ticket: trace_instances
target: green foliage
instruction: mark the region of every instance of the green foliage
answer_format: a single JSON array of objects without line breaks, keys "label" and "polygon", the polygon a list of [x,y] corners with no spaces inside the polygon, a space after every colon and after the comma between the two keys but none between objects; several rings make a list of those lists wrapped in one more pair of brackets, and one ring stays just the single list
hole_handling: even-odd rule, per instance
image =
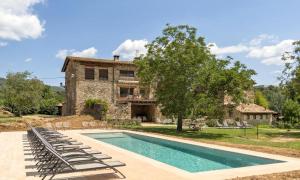
[{"label": "green foliage", "polygon": [[287,97],[300,103],[300,96],[299,98],[300,92],[300,40],[293,43],[295,49],[291,52],[285,52],[282,56],[282,61],[283,59],[286,63],[285,62],[285,67],[282,73],[282,76],[278,78],[281,80],[281,85],[285,91]]},{"label": "green foliage", "polygon": [[284,122],[292,125],[292,126],[299,122],[300,122],[300,107],[299,103],[296,102],[290,99],[289,99],[287,100],[286,100],[283,106],[283,114],[284,118],[283,120]]},{"label": "green foliage", "polygon": [[63,98],[62,94],[59,94],[51,89],[50,86],[44,85],[42,81],[41,81],[36,78],[31,78],[31,73],[24,71],[26,72],[8,73],[6,79],[0,88],[0,98],[4,107],[16,115],[19,116],[27,114],[40,113],[53,114],[57,114],[56,106],[58,102],[62,102]]},{"label": "green foliage", "polygon": [[174,117],[178,118],[177,128],[178,132],[182,130],[182,119],[189,116],[190,114],[202,116],[206,115],[213,116],[217,115],[222,116],[223,112],[223,105],[224,93],[232,96],[234,101],[237,102],[243,98],[244,90],[249,89],[254,83],[251,77],[255,72],[246,68],[247,67],[239,62],[231,63],[232,58],[222,59],[218,59],[210,53],[210,49],[206,45],[203,37],[197,37],[195,28],[186,25],[174,26],[167,26],[163,31],[162,36],[156,38],[154,41],[147,45],[147,54],[134,61],[138,68],[138,75],[144,85],[149,85],[155,87],[156,91],[155,95],[158,102],[161,106],[162,113],[169,117]]},{"label": "green foliage", "polygon": [[107,112],[108,110],[108,104],[105,100],[99,99],[87,99],[85,102],[85,107],[92,109],[93,109],[96,104],[100,104],[102,108],[101,111],[101,112],[104,116]]},{"label": "green foliage", "polygon": [[40,105],[39,103],[42,98],[41,95],[43,87],[43,83],[37,79],[34,78],[30,79],[29,78],[31,74],[28,72],[21,72],[19,73],[8,73],[4,84],[1,89],[1,90],[3,97],[3,103],[6,108],[13,113],[18,116],[25,114],[28,114],[38,112]]},{"label": "green foliage", "polygon": [[39,113],[43,114],[52,115],[56,115],[58,114],[58,110],[57,106],[59,103],[59,101],[58,100],[54,98],[49,98],[51,99],[42,99],[41,101]]},{"label": "green foliage", "polygon": [[261,91],[257,90],[256,92],[255,90],[255,103],[266,108],[268,108],[269,104],[267,100],[264,96]]}]

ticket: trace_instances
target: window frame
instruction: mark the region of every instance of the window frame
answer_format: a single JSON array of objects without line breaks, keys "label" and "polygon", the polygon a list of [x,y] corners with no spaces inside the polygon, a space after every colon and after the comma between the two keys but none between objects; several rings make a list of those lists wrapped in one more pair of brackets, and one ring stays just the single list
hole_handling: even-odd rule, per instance
[{"label": "window frame", "polygon": [[[108,69],[99,69],[99,80],[106,81],[108,81],[109,77]],[[106,74],[106,77],[103,76],[103,77],[100,76],[104,74],[101,74],[101,70],[103,73],[105,70]]]},{"label": "window frame", "polygon": [[[132,87],[120,87],[119,89],[119,93],[120,97],[124,97],[133,96],[134,92],[134,88]],[[121,95],[124,93],[121,93],[122,89],[124,89],[122,90],[126,89],[126,96]]]},{"label": "window frame", "polygon": [[[119,73],[120,77],[134,78],[135,76],[135,71],[131,70],[119,70]],[[132,75],[131,73],[132,71]]]},{"label": "window frame", "polygon": [[[95,68],[91,67],[85,67],[85,73],[84,71],[85,75],[85,80],[95,80]],[[89,72],[93,72],[92,75],[94,77],[90,77],[88,76],[92,74],[89,74],[87,70],[93,70]]]}]

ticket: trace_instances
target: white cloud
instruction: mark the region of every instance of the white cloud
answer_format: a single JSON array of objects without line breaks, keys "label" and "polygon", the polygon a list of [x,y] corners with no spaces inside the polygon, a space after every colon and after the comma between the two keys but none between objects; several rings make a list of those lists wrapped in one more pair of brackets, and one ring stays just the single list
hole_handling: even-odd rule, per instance
[{"label": "white cloud", "polygon": [[36,14],[33,13],[32,7],[37,4],[42,2],[45,0],[0,0],[0,38],[2,39],[15,40],[19,41],[23,39],[30,38],[36,39],[41,36],[44,29],[44,22],[41,22]]},{"label": "white cloud", "polygon": [[278,41],[278,37],[274,35],[264,34],[262,34],[256,37],[251,40],[250,39],[249,45],[252,46],[259,46],[264,42],[274,42]]},{"label": "white cloud", "polygon": [[0,42],[0,47],[4,47],[8,45],[8,43],[6,42]]},{"label": "white cloud", "polygon": [[[281,60],[281,57],[283,53],[288,51],[288,52],[293,50],[293,45],[291,44],[295,41],[290,39],[280,41],[279,42],[277,37],[273,35],[263,34],[255,38],[254,38],[247,43],[234,45],[231,46],[219,47],[214,43],[209,43],[210,49],[212,53],[218,55],[218,56],[222,55],[226,55],[240,53],[246,53],[246,57],[260,60],[263,64],[270,65],[283,65],[285,62]],[[272,43],[272,45],[265,45],[266,42]]]},{"label": "white cloud", "polygon": [[147,50],[146,51],[145,45],[149,42],[145,39],[137,40],[133,40],[129,39],[118,45],[120,46],[111,53],[114,55],[119,55],[123,57],[121,58],[128,59],[133,59],[133,58],[142,54],[146,54]]},{"label": "white cloud", "polygon": [[285,62],[281,60],[281,56],[273,56],[275,57],[266,58],[261,60],[262,63],[268,65],[283,65]]},{"label": "white cloud", "polygon": [[250,49],[246,46],[241,44],[231,46],[223,47],[222,48],[217,46],[216,43],[209,43],[208,46],[209,46],[212,53],[217,55],[228,54],[233,54],[237,53],[246,52]]},{"label": "white cloud", "polygon": [[28,58],[23,61],[25,62],[31,62],[32,60],[32,58]]},{"label": "white cloud", "polygon": [[83,51],[77,51],[73,49],[69,50],[67,49],[63,49],[59,50],[55,56],[60,59],[65,59],[66,56],[70,56],[83,57],[95,57],[98,51],[95,47],[90,47],[90,48],[82,50]]},{"label": "white cloud", "polygon": [[278,43],[273,45],[260,47],[256,47],[252,48],[252,49],[247,55],[248,57],[255,58],[268,58],[277,56],[281,56],[284,52],[288,51],[292,51],[293,47],[292,42],[293,44],[294,40],[284,40]]}]

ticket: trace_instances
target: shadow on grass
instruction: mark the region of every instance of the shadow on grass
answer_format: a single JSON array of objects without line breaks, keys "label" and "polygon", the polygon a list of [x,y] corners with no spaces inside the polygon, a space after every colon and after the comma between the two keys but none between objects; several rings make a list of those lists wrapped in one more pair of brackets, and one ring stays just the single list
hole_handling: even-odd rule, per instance
[{"label": "shadow on grass", "polygon": [[230,135],[226,134],[219,134],[206,132],[202,131],[198,131],[184,130],[181,132],[177,132],[175,128],[159,127],[137,127],[131,129],[133,130],[145,132],[159,133],[162,134],[175,136],[187,138],[199,138],[215,140],[225,138],[232,138]]}]

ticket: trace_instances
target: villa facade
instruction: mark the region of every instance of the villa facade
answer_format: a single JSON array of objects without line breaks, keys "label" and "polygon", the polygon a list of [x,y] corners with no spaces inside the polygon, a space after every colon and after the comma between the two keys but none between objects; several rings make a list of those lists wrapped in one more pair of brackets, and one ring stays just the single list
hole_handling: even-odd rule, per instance
[{"label": "villa facade", "polygon": [[145,121],[151,121],[156,122],[160,121],[161,114],[154,98],[153,91],[150,87],[140,87],[139,80],[136,75],[137,68],[132,61],[120,61],[118,56],[116,56],[112,59],[100,59],[90,58],[74,57],[68,56],[65,60],[62,70],[65,74],[65,79],[66,99],[63,108],[63,115],[78,115],[83,113],[86,99],[102,99],[109,103],[109,108],[107,116],[114,119],[129,119],[136,118]]}]

